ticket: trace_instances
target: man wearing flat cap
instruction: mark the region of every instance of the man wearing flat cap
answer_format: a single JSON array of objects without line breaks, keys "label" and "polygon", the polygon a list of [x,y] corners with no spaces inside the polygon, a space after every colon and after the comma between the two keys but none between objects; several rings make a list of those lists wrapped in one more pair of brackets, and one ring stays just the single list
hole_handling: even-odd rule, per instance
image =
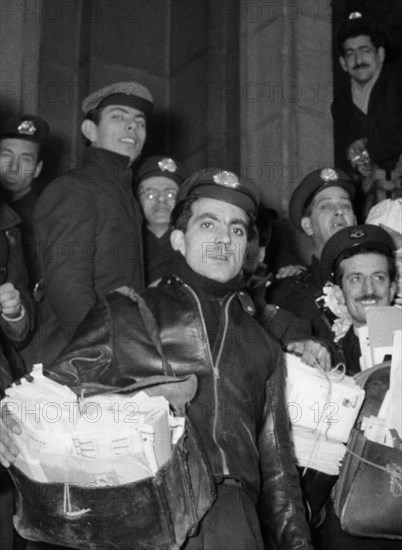
[{"label": "man wearing flat cap", "polygon": [[[54,362],[45,366],[46,374],[58,382],[78,388],[83,381],[122,386],[129,382],[164,373],[162,354],[176,376],[195,374],[198,381],[197,393],[188,406],[187,414],[197,428],[211,467],[217,498],[201,521],[199,530],[177,541],[178,547],[188,550],[262,550],[275,547],[284,550],[312,550],[300,493],[299,482],[288,432],[288,422],[285,408],[282,354],[279,346],[252,317],[254,308],[242,281],[243,258],[259,202],[257,191],[232,172],[206,169],[192,175],[180,187],[172,217],[171,243],[176,253],[174,270],[156,285],[149,287],[140,294],[116,292],[100,297],[68,346]],[[0,438],[0,459],[7,468],[19,451],[4,429]],[[160,347],[155,345],[155,333],[160,339]],[[196,494],[195,503],[204,497]],[[178,501],[177,517],[181,517]]]},{"label": "man wearing flat cap", "polygon": [[29,283],[29,290],[32,291],[41,277],[40,266],[36,246],[33,222],[34,209],[42,187],[43,187],[39,179],[43,166],[43,151],[49,132],[49,126],[43,119],[34,115],[25,114],[8,118],[0,128],[0,183],[4,197],[22,221],[20,226],[24,259],[28,271]]},{"label": "man wearing flat cap", "polygon": [[119,287],[129,286],[141,291],[144,285],[141,237],[141,212],[132,190],[132,164],[140,156],[146,137],[146,123],[153,106],[152,96],[145,87],[135,82],[120,82],[105,87],[91,94],[83,100],[82,107],[85,117],[81,127],[82,133],[89,144],[76,168],[53,181],[42,194],[38,202],[35,215],[35,227],[43,273],[45,298],[43,304],[44,323],[37,336],[39,347],[44,348],[45,355],[51,349],[45,345],[61,330],[67,342],[79,324],[99,297]]},{"label": "man wearing flat cap", "polygon": [[170,216],[176,202],[177,193],[180,186],[186,178],[186,172],[184,166],[178,161],[166,156],[158,155],[147,158],[140,166],[137,173],[137,195],[144,216],[143,235],[145,282],[149,284],[159,279],[168,272],[173,256],[173,250],[170,243]]},{"label": "man wearing flat cap", "polygon": [[347,174],[339,169],[326,167],[312,172],[305,177],[292,194],[289,207],[289,217],[291,222],[299,231],[303,231],[312,240],[314,252],[311,263],[306,270],[295,276],[280,279],[268,288],[268,301],[290,311],[297,316],[310,322],[312,335],[327,339],[333,339],[327,322],[316,304],[316,299],[322,295],[322,285],[320,263],[319,259],[323,248],[329,238],[343,228],[355,224],[355,217],[352,204],[355,188],[353,183]]},{"label": "man wearing flat cap", "polygon": [[359,12],[352,12],[339,28],[337,37],[340,66],[350,77],[350,82],[346,89],[335,99],[331,106],[334,125],[335,164],[346,170],[354,170],[361,183],[362,191],[367,197],[367,202],[360,217],[365,218],[370,207],[375,203],[386,198],[395,198],[402,195],[402,67],[400,61],[387,62],[385,46],[385,34],[373,18]]}]

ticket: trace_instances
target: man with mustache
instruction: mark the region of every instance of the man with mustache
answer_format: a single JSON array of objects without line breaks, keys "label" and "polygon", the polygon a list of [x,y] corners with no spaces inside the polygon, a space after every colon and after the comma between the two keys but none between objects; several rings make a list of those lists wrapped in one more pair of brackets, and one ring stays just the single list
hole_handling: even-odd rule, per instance
[{"label": "man with mustache", "polygon": [[396,273],[394,254],[394,243],[388,232],[378,226],[366,224],[342,229],[329,240],[323,250],[321,258],[324,278],[337,284],[342,290],[346,306],[351,316],[352,325],[346,334],[339,342],[344,354],[347,375],[352,375],[360,372],[360,358],[361,354],[359,340],[355,330],[367,323],[367,308],[375,306],[387,306],[392,304],[395,295],[396,287],[395,279]]},{"label": "man with mustache", "polygon": [[355,224],[355,217],[352,202],[355,190],[355,186],[347,174],[341,170],[330,168],[323,168],[312,172],[305,177],[292,194],[289,206],[289,218],[295,227],[306,234],[311,239],[314,251],[310,265],[298,275],[276,280],[268,289],[266,302],[275,304],[308,322],[313,336],[332,340],[332,334],[328,322],[316,304],[316,299],[322,295],[323,280],[321,280],[320,255],[325,244],[330,237],[343,228]]},{"label": "man with mustache", "polygon": [[94,92],[84,99],[82,107],[85,116],[80,130],[89,145],[84,152],[76,168],[56,179],[43,192],[37,204],[35,214],[35,229],[44,282],[45,297],[42,309],[44,321],[36,337],[41,352],[37,358],[43,362],[61,349],[59,340],[68,341],[81,321],[99,297],[119,287],[130,286],[140,291],[144,285],[141,230],[142,213],[132,191],[133,164],[141,153],[146,137],[146,124],[153,107],[153,99],[148,89],[136,82],[121,82],[112,84]]},{"label": "man with mustache", "polygon": [[346,170],[354,169],[362,182],[362,191],[364,195],[371,194],[361,214],[364,219],[372,204],[386,198],[395,198],[402,195],[401,179],[402,173],[402,74],[400,62],[386,63],[385,40],[384,34],[370,17],[354,12],[340,28],[338,34],[339,61],[343,70],[350,75],[350,84],[346,90],[333,101],[331,108],[334,125],[335,159],[336,165]]},{"label": "man with mustache", "polygon": [[[360,346],[356,330],[367,323],[367,308],[371,307],[392,305],[396,289],[395,277],[396,271],[394,255],[394,243],[387,231],[375,225],[365,224],[343,229],[329,239],[323,250],[321,258],[324,277],[339,285],[343,292],[344,299],[352,320],[352,324],[345,336],[339,340],[345,358],[346,374],[354,375],[360,372]],[[334,509],[331,497],[326,503],[324,520],[317,530],[315,538],[317,550],[336,550],[340,549],[357,550],[395,550],[400,547],[400,541],[381,538],[372,538],[351,535],[344,531]],[[372,374],[366,386],[365,417],[375,413],[389,386],[389,373],[378,371],[379,376]],[[395,498],[395,504],[400,510],[400,505]]]}]

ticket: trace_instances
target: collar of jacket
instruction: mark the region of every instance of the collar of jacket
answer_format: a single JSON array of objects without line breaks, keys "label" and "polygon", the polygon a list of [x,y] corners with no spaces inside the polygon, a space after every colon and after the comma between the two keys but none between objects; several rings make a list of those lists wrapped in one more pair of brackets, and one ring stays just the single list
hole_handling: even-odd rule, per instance
[{"label": "collar of jacket", "polygon": [[[93,146],[89,146],[84,152],[82,156],[82,164],[89,168],[91,164],[97,165],[100,167],[102,179],[110,181],[126,190],[131,190],[133,177],[129,157],[114,152],[109,150]],[[98,169],[94,168],[95,172]]]},{"label": "collar of jacket", "polygon": [[5,203],[1,201],[0,206],[0,230],[5,230],[15,226],[21,223],[21,219],[14,210]]},{"label": "collar of jacket", "polygon": [[[235,295],[245,312],[252,316],[255,314],[256,310],[253,302],[249,294],[244,290],[237,290],[239,291],[228,292],[224,299],[224,302],[227,302],[229,298],[233,295]],[[160,284],[176,289],[181,287],[185,289],[187,287],[191,289],[197,296],[199,299],[199,294],[194,286],[184,282],[181,278],[176,275],[170,275],[162,278]]]}]

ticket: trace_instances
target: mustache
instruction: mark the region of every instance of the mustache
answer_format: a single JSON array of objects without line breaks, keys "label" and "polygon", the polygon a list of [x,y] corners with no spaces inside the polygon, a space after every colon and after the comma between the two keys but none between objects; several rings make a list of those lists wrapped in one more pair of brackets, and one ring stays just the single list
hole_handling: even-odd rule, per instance
[{"label": "mustache", "polygon": [[361,296],[355,300],[357,302],[373,300],[379,300],[382,298],[377,295],[373,294],[369,294]]},{"label": "mustache", "polygon": [[366,63],[359,63],[361,64],[357,64],[352,68],[356,69],[365,68],[369,68],[369,65]]}]

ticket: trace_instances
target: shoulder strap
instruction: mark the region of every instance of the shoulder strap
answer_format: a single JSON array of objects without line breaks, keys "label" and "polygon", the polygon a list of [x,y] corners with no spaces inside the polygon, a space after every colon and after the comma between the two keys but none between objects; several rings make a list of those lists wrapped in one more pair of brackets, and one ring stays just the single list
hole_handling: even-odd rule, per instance
[{"label": "shoulder strap", "polygon": [[139,311],[145,327],[162,360],[164,374],[167,376],[174,377],[175,375],[173,370],[164,353],[160,336],[159,329],[156,322],[155,317],[143,298],[132,288],[125,288],[124,293],[126,295],[133,301],[137,303]]}]

